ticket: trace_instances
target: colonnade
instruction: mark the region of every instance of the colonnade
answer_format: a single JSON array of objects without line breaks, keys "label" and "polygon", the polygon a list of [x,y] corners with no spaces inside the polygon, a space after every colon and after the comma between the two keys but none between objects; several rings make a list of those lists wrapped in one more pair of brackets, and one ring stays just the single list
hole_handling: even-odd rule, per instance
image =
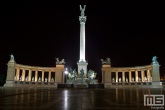
[{"label": "colonnade", "polygon": [[102,65],[102,83],[121,83],[136,82],[152,82],[152,65],[148,65],[135,67],[111,67],[111,65]]},{"label": "colonnade", "polygon": [[64,65],[56,65],[56,67],[42,67],[30,66],[26,65],[18,64],[15,63],[14,68],[15,66],[15,73],[14,71],[15,75],[14,80],[17,81],[32,82],[51,82],[60,83],[64,83],[64,74],[63,76],[64,70]]},{"label": "colonnade", "polygon": [[[147,69],[149,70],[142,70],[128,71],[122,71],[120,72],[121,71],[116,71],[114,72],[114,71],[109,74],[111,74],[111,78],[112,78],[110,82],[152,82],[152,79],[151,70]],[[122,74],[119,78],[119,72],[122,73]],[[112,76],[113,72],[114,74],[115,72],[115,76]],[[125,75],[128,74],[127,76]],[[140,71],[140,75],[139,73]],[[145,73],[146,71],[146,75]],[[133,75],[134,74],[136,75]]]},{"label": "colonnade", "polygon": [[[50,71],[38,70],[24,69],[20,68],[16,68],[15,81],[20,81],[35,82],[55,82],[56,76],[55,78],[56,74],[55,76],[55,71]],[[39,71],[42,73],[41,78],[39,75]],[[44,75],[47,74],[48,71],[48,75]],[[26,73],[24,72],[27,71]],[[33,73],[35,74],[32,74]]]}]

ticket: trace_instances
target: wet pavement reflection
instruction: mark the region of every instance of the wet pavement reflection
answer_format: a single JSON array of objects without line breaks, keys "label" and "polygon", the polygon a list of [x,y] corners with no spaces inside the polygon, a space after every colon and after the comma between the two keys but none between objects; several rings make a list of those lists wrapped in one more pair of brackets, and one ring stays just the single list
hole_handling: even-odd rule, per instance
[{"label": "wet pavement reflection", "polygon": [[67,89],[45,88],[2,88],[1,86],[0,91],[0,110],[112,110],[116,109],[118,110],[122,109],[123,110],[137,110],[142,109],[146,110],[147,109],[151,109],[151,107],[148,107],[144,106],[144,94],[165,94],[165,88],[161,89],[157,89],[155,88],[151,89],[145,88],[123,88],[101,89]]}]

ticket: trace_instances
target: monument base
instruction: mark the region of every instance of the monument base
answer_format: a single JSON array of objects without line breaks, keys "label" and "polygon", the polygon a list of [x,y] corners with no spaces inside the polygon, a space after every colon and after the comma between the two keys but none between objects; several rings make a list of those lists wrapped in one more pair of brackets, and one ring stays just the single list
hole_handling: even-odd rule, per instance
[{"label": "monument base", "polygon": [[67,84],[98,84],[98,80],[94,79],[82,78],[84,79],[78,78],[74,79],[69,79],[67,80]]},{"label": "monument base", "polygon": [[14,87],[15,86],[15,82],[13,81],[6,81],[6,84],[5,82],[4,87]]},{"label": "monument base", "polygon": [[151,87],[154,88],[163,88],[163,86],[159,83],[161,82],[152,82],[152,83]]},{"label": "monument base", "polygon": [[112,83],[104,83],[104,88],[110,88],[112,85]]},{"label": "monument base", "polygon": [[80,70],[83,69],[84,71],[84,76],[86,79],[87,75],[87,67],[88,63],[86,62],[82,62],[84,61],[80,62],[77,63],[78,67],[78,76],[80,76]]},{"label": "monument base", "polygon": [[74,88],[88,88],[88,84],[74,84]]}]

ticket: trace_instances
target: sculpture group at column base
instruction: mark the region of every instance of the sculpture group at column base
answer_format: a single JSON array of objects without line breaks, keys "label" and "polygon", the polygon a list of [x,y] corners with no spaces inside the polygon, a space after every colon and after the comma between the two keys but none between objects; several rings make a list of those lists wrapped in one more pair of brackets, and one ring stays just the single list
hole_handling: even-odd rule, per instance
[{"label": "sculpture group at column base", "polygon": [[82,78],[84,79],[78,78],[74,79],[69,79],[67,80],[67,84],[98,84],[98,80],[94,79]]},{"label": "sculpture group at column base", "polygon": [[13,81],[6,81],[6,84],[5,82],[4,87],[15,87],[15,82]]}]

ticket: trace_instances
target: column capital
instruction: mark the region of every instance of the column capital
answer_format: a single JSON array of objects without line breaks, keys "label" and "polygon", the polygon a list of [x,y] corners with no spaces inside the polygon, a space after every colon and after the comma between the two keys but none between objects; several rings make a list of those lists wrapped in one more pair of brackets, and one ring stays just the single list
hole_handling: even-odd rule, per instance
[{"label": "column capital", "polygon": [[80,25],[82,23],[84,23],[86,22],[86,16],[79,16]]}]

